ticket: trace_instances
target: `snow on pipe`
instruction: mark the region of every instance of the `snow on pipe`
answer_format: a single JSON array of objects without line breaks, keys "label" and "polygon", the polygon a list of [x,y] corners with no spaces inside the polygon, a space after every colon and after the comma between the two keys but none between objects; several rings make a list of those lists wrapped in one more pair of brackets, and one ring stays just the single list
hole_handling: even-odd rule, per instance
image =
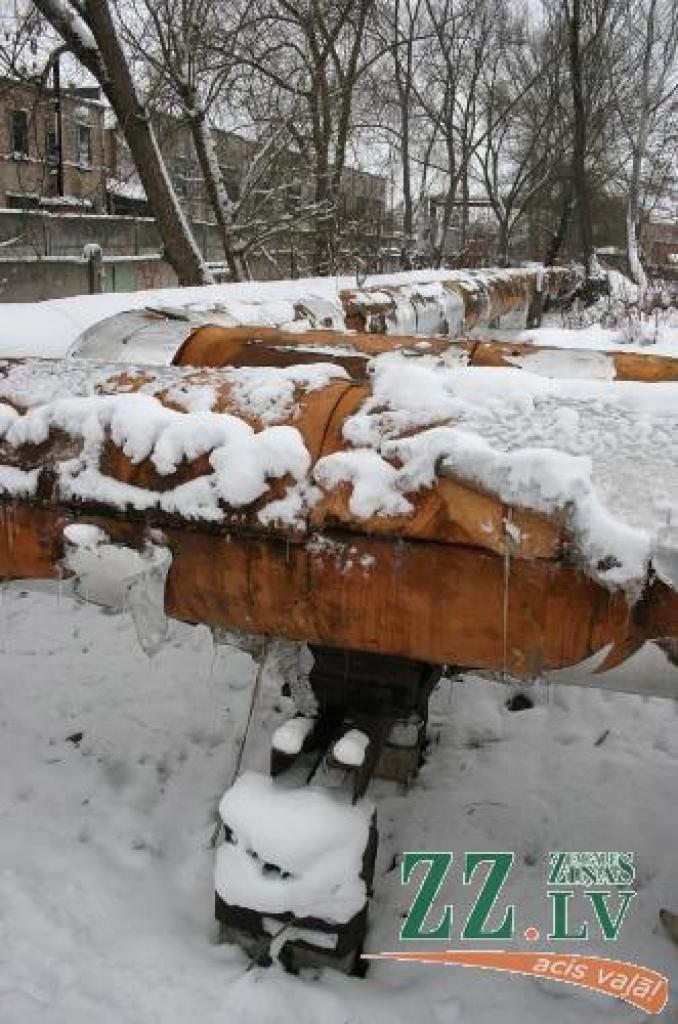
[{"label": "snow on pipe", "polygon": [[376,286],[344,290],[340,294],[346,328],[361,331],[392,334],[445,334],[453,336],[467,329],[511,317],[522,325],[537,291],[553,299],[570,288],[574,282],[572,271],[566,268],[534,268],[524,269],[451,271],[448,277],[432,282],[415,282],[388,287]]},{"label": "snow on pipe", "polygon": [[[165,611],[174,618],[300,640],[528,676],[574,664],[605,650],[605,668],[625,658],[649,638],[678,637],[675,541],[670,529],[654,537],[615,521],[600,505],[583,461],[561,452],[545,462],[530,455],[529,478],[539,488],[523,495],[513,485],[525,479],[525,457],[496,452],[477,436],[453,427],[454,404],[437,408],[432,376],[419,383],[436,425],[422,426],[422,410],[411,405],[419,392],[408,360],[402,369],[408,386],[403,400],[398,366],[388,365],[368,383],[351,381],[343,368],[325,362],[308,366],[207,369],[114,369],[87,363],[18,362],[0,365],[0,578],[52,578],[75,568],[65,560],[69,529],[79,524],[104,530],[108,543],[145,553],[145,562],[166,572]],[[389,402],[400,419],[401,436],[381,437],[373,448],[365,447]],[[162,559],[148,556],[149,545],[161,548]],[[446,407],[448,426],[439,426]]]},{"label": "snow on pipe", "polygon": [[[220,347],[227,343],[261,341],[284,346],[284,336],[301,334],[309,344],[334,346],[359,332],[361,353],[375,356],[396,338],[438,334],[451,339],[479,324],[499,322],[500,326],[525,326],[528,309],[537,293],[555,297],[572,285],[571,271],[557,268],[549,270],[451,271],[397,275],[381,285],[335,292],[329,278],[319,282],[316,292],[312,283],[278,282],[274,298],[230,291],[213,309],[159,305],[119,312],[90,326],[70,345],[69,357],[158,365],[174,362],[184,365],[225,365]],[[249,352],[248,357],[256,366],[272,354]]]},{"label": "snow on pipe", "polygon": [[[512,317],[510,326],[524,326],[528,310],[538,289],[553,299],[573,285],[572,273],[563,267],[549,270],[457,271],[442,279],[343,290],[339,294],[340,309],[328,314],[327,302],[297,300],[294,305],[296,323],[311,326],[302,336],[314,344],[332,344],[346,335],[336,329],[337,322],[349,330],[362,333],[361,351],[373,356],[383,349],[384,345],[371,344],[366,336],[373,335],[405,336],[438,334],[453,337],[476,326]],[[173,361],[185,365],[218,365],[213,345],[199,338],[221,328],[210,325],[194,330]],[[270,326],[256,328],[259,340],[283,344],[281,331]],[[230,327],[232,339],[250,340],[255,327]]]}]

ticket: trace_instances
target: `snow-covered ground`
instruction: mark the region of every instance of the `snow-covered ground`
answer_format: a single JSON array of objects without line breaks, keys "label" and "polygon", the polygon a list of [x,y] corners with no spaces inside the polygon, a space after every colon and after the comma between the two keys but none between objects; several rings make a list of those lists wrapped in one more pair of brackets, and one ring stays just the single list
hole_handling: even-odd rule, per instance
[{"label": "snow-covered ground", "polygon": [[[209,847],[218,801],[232,772],[236,738],[241,734],[255,674],[249,655],[214,645],[207,629],[173,624],[169,643],[150,661],[141,653],[129,614],[110,615],[53,587],[14,583],[2,589],[0,612],[0,1020],[9,1024],[186,1024],[285,1024],[397,1024],[425,1019],[442,1024],[589,1024],[640,1019],[637,1011],[579,989],[455,968],[376,963],[363,982],[330,973],[297,977],[249,966],[238,949],[213,943],[213,852]],[[549,685],[535,689],[536,707],[513,714],[505,709],[506,687],[468,676],[462,681],[443,681],[434,697],[427,764],[408,795],[383,782],[370,791],[378,806],[381,839],[368,948],[374,951],[396,948],[402,917],[413,894],[400,886],[394,858],[409,849],[475,850],[516,849],[514,882],[506,897],[516,899],[520,922],[546,928],[545,859],[550,849],[629,849],[636,853],[638,895],[614,951],[599,941],[588,942],[586,952],[634,960],[675,977],[678,952],[658,925],[658,907],[678,903],[676,780],[678,769],[678,713],[674,702]],[[268,738],[287,710],[274,674],[264,678],[258,727],[244,755],[248,767],[266,768]],[[674,994],[661,1020],[678,1022],[678,998]],[[457,873],[454,888],[446,893],[461,913],[462,899]]]}]

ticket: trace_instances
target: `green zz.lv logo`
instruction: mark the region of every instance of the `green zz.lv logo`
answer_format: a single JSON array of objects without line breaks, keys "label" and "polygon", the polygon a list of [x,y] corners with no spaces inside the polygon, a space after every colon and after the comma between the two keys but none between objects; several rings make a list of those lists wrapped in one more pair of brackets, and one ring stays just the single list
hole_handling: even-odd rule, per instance
[{"label": "green zz.lv logo", "polygon": [[[428,866],[400,932],[401,940],[446,940],[452,938],[453,916],[452,904],[446,904],[439,922],[435,925],[427,924],[430,912],[452,864],[453,854],[449,852],[405,852],[401,864],[401,881],[403,885],[408,884],[417,865],[424,864]],[[513,864],[514,854],[510,852],[466,852],[465,857],[463,879],[465,886],[471,883],[478,868],[482,865],[489,864],[489,871],[469,913],[461,933],[461,938],[468,940],[497,940],[513,938],[515,930],[515,905],[509,905],[500,924],[494,929],[487,928],[487,920],[499,896]]]}]

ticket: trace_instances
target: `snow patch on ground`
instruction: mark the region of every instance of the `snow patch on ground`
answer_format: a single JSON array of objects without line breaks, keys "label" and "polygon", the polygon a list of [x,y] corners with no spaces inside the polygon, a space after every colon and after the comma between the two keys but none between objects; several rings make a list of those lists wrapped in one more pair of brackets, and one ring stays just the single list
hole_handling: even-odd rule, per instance
[{"label": "snow patch on ground", "polygon": [[[372,966],[364,982],[325,972],[290,978],[277,969],[252,969],[236,947],[214,945],[212,834],[218,802],[231,775],[254,684],[255,667],[249,657],[229,647],[214,647],[208,629],[172,623],[168,644],[151,660],[139,651],[128,614],[112,615],[71,598],[68,587],[12,584],[0,593],[0,1019],[11,1024],[147,1024],[160,1019],[166,1024],[339,1024],[408,1024],[421,1018],[441,1024],[599,1024],[636,1019],[632,1010],[577,989],[477,971],[383,963]],[[638,870],[638,893],[614,950],[594,932],[586,952],[643,963],[675,978],[676,950],[657,923],[658,908],[677,905],[675,778],[678,761],[678,719],[674,702],[556,685],[533,687],[536,708],[512,714],[504,708],[508,688],[470,675],[463,682],[444,681],[432,699],[427,764],[408,794],[379,781],[369,793],[378,806],[380,837],[368,951],[397,949],[399,929],[417,886],[401,887],[397,863],[404,850],[453,850],[454,866],[433,913],[452,900],[459,928],[477,888],[460,884],[465,850],[516,850],[516,860],[505,901],[517,903],[518,927],[549,928],[546,880],[548,850],[633,850]],[[280,677],[272,669],[265,674],[245,760],[246,769],[266,770],[271,733],[290,713],[290,702],[280,696]],[[672,989],[666,1022],[678,1019],[678,1003]],[[647,662],[634,661],[635,684],[647,675]]]},{"label": "snow patch on ground", "polygon": [[[615,351],[631,352],[678,357],[678,312],[674,311],[656,319],[650,315],[644,318],[630,316],[620,327],[602,327],[598,321],[582,327],[563,327],[555,323],[546,325],[541,328],[510,333],[511,340],[530,342],[536,345],[578,350],[591,349],[610,352]],[[485,336],[492,332],[482,331]],[[503,337],[509,337],[505,331]]]}]

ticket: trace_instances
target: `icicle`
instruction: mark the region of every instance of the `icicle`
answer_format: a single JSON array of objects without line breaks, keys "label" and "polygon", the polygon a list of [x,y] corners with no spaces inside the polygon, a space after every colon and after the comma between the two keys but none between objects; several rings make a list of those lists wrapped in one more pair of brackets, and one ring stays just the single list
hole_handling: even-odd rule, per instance
[{"label": "icicle", "polygon": [[671,509],[666,510],[666,524],[657,532],[652,559],[653,568],[659,577],[672,588],[678,588],[678,524],[673,524]]},{"label": "icicle", "polygon": [[162,545],[162,534],[152,533],[154,543],[148,542],[142,551],[119,544],[112,543],[106,533],[98,527],[84,524],[74,524],[64,528],[65,553],[61,567],[75,576],[75,591],[83,600],[119,611],[127,608],[132,616],[140,646],[150,658],[158,651],[168,636],[169,627],[164,608],[164,599],[166,579],[172,560],[171,550]]},{"label": "icicle", "polygon": [[167,576],[172,562],[172,554],[168,548],[148,544],[142,556],[146,564],[143,569],[127,580],[126,587],[126,606],[132,615],[138,641],[143,650],[149,657],[153,657],[160,649],[167,639],[169,632],[169,623],[165,611],[165,589]]}]

